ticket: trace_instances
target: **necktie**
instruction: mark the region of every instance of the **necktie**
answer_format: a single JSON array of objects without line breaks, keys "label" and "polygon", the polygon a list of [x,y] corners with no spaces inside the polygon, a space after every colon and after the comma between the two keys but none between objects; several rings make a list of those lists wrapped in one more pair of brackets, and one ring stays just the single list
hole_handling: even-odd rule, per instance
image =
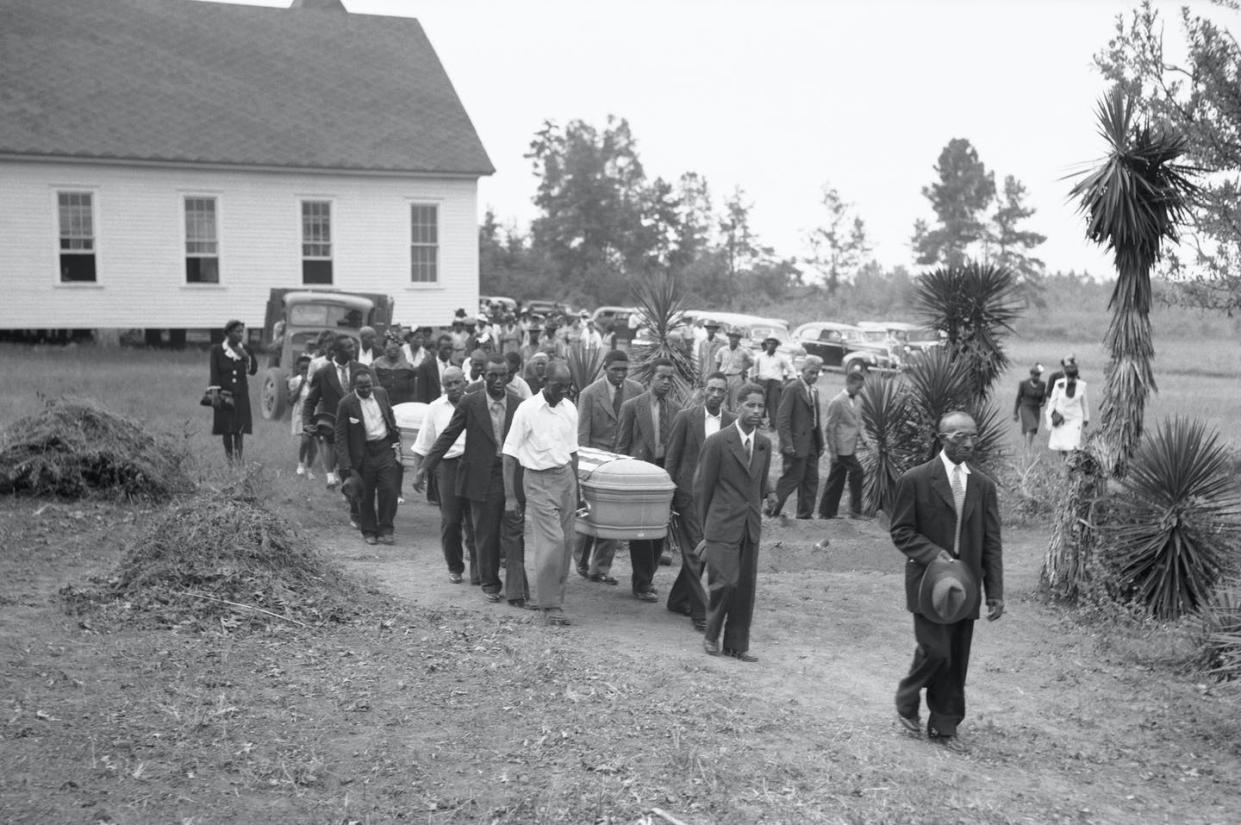
[{"label": "necktie", "polygon": [[747,455],[747,464],[752,460],[752,444],[751,437],[747,436],[744,440],[743,445],[746,451]]},{"label": "necktie", "polygon": [[959,555],[959,547],[963,506],[965,498],[965,482],[964,473],[960,464],[956,464],[954,468],[951,481],[954,503],[957,519],[954,540],[953,555]]},{"label": "necktie", "polygon": [[622,402],[622,388],[615,385],[612,389],[612,405],[615,417],[619,418],[620,410]]},{"label": "necktie", "polygon": [[656,427],[657,427],[655,448],[656,458],[663,458],[668,429],[667,424],[667,408],[665,399],[661,398],[657,402]]},{"label": "necktie", "polygon": [[814,414],[814,424],[817,429],[820,425],[820,413],[818,395],[810,386],[807,386],[807,391],[811,401]]},{"label": "necktie", "polygon": [[347,365],[340,365],[338,368],[338,377],[343,389],[347,391],[349,388]]}]

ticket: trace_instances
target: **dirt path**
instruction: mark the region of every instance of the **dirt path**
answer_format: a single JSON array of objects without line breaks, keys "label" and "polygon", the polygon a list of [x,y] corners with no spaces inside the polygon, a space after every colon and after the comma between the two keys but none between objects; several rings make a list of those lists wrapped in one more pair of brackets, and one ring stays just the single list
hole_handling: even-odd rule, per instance
[{"label": "dirt path", "polygon": [[[620,586],[599,585],[571,574],[565,606],[574,626],[548,631],[579,638],[581,655],[628,660],[668,684],[691,685],[706,675],[724,679],[768,703],[791,706],[835,732],[859,765],[881,761],[887,771],[916,777],[923,760],[963,759],[957,794],[974,795],[983,807],[995,796],[1044,800],[1019,821],[1235,823],[1241,749],[1230,697],[1211,698],[1206,687],[1135,662],[1132,657],[1101,654],[1098,639],[1032,598],[1042,554],[1042,537],[1028,530],[1006,535],[1007,615],[999,623],[979,622],[975,636],[967,719],[962,731],[970,754],[958,757],[896,733],[891,695],[913,649],[910,620],[903,608],[900,557],[880,523],[840,521],[765,524],[752,651],[762,658],[758,666],[706,656],[687,618],[667,612],[661,600],[675,578],[676,566],[658,571],[659,604],[641,603],[629,594],[627,554],[621,551],[613,572]],[[460,609],[483,621],[535,622],[533,613],[485,601],[477,587],[450,584],[438,547],[438,513],[423,501],[411,501],[400,508],[397,546],[365,546],[352,530],[323,528],[313,535],[324,550],[355,571],[374,578],[398,596],[429,609]],[[1186,724],[1183,703],[1208,704]],[[827,551],[813,546],[824,537],[830,541]],[[1219,727],[1231,718],[1232,731]]]}]

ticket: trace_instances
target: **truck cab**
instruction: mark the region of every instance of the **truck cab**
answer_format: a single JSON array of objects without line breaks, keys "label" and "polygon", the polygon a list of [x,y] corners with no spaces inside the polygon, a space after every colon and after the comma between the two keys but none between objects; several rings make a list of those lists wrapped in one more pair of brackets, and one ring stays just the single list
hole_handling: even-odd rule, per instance
[{"label": "truck cab", "polygon": [[355,293],[326,289],[272,289],[268,301],[263,333],[263,346],[269,357],[260,395],[260,412],[265,419],[281,419],[288,408],[288,380],[299,356],[312,346],[324,330],[349,334],[357,340],[361,327],[370,326],[381,336],[391,323],[394,302],[391,296],[374,293]]}]

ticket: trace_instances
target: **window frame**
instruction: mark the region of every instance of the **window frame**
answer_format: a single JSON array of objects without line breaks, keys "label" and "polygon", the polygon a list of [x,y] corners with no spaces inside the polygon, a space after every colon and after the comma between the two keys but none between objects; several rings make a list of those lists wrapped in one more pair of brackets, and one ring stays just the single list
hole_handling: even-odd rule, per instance
[{"label": "window frame", "polygon": [[[333,228],[335,211],[335,198],[303,195],[298,197],[297,215],[299,244],[298,248],[301,273],[301,286],[335,286],[335,276],[334,253],[336,244]],[[327,206],[327,241],[307,240],[306,208],[307,204],[321,204]],[[307,262],[327,262],[327,280],[307,281]],[[329,251],[326,256],[305,254],[307,245],[326,245]]]},{"label": "window frame", "polygon": [[[224,282],[221,265],[221,223],[220,194],[195,191],[181,193],[182,263],[182,286],[192,288],[210,288],[222,286]],[[189,247],[190,242],[203,243],[199,240],[191,241],[189,234],[189,203],[196,200],[209,201],[213,203],[213,221],[215,254],[191,253]],[[189,279],[188,263],[191,258],[205,259],[210,258],[215,259],[215,271],[216,279],[212,281],[194,281]]]},{"label": "window frame", "polygon": [[[426,288],[437,288],[442,286],[442,240],[442,201],[418,198],[412,198],[407,201],[408,252],[409,276],[407,287],[415,289]],[[433,243],[418,241],[415,237],[414,210],[419,209],[433,209],[435,239]],[[434,249],[433,259],[430,263],[433,268],[434,278],[429,280],[414,280],[414,266],[422,262],[415,261],[415,249],[425,249],[430,248]]]},{"label": "window frame", "polygon": [[[100,208],[98,187],[77,185],[52,185],[52,192],[55,262],[53,278],[56,286],[70,288],[89,288],[101,286],[100,246],[99,237],[99,216]],[[84,240],[62,234],[61,213],[61,195],[80,196],[87,196],[89,200],[90,233],[89,238],[91,244],[89,255],[85,251],[62,248],[62,243],[66,240]],[[92,258],[93,277],[89,280],[64,278],[62,259],[67,255]]]}]

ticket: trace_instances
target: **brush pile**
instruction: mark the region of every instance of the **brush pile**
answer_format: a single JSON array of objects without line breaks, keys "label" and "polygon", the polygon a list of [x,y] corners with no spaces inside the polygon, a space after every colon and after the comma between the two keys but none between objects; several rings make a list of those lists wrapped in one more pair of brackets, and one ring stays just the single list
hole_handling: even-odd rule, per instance
[{"label": "brush pile", "polygon": [[60,595],[72,614],[102,610],[106,616],[127,623],[202,630],[236,630],[315,625],[347,621],[358,615],[365,598],[362,589],[305,542],[293,526],[266,508],[259,500],[247,479],[227,489],[187,499],[158,515],[123,558],[115,574],[92,591],[64,588]]},{"label": "brush pile", "polygon": [[117,500],[161,501],[194,488],[186,470],[190,454],[186,445],[171,437],[147,431],[141,423],[114,414],[90,402],[52,400],[39,414],[20,419],[0,434],[0,493],[80,499],[90,497]]}]

